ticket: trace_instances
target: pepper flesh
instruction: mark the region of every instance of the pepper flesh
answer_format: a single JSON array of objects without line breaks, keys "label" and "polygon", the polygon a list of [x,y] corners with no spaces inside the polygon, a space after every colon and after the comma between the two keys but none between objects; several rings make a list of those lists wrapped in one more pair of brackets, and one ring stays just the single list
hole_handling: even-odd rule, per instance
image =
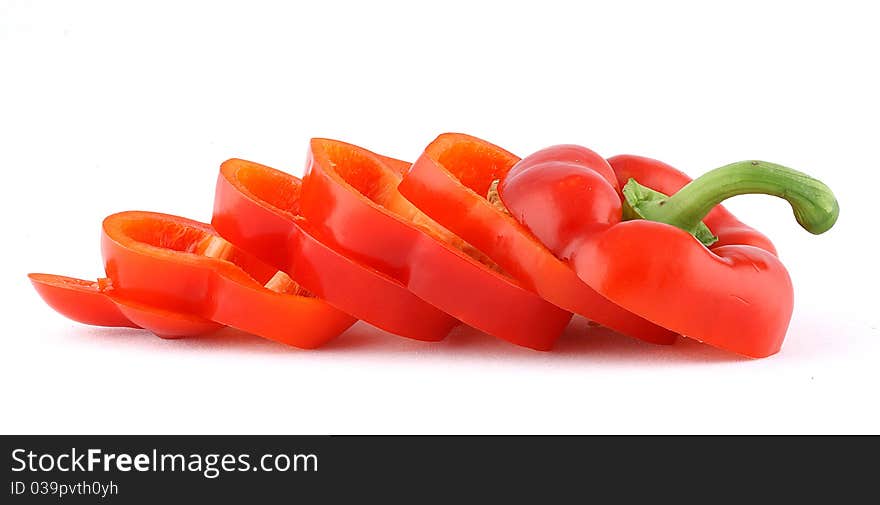
[{"label": "pepper flesh", "polygon": [[418,210],[398,192],[402,162],[397,162],[397,169],[388,165],[387,159],[365,149],[342,142],[324,139],[312,139],[310,146],[309,164],[303,182],[301,213],[325,239],[348,254],[401,281],[416,295],[475,328],[518,345],[540,350],[549,350],[570,319],[571,314],[545,301],[502,272],[490,260]]},{"label": "pepper flesh", "polygon": [[[630,310],[683,335],[750,357],[764,357],[776,353],[781,347],[792,314],[793,292],[789,276],[766,237],[743,225],[723,208],[715,206],[703,221],[720,240],[706,248],[689,232],[667,223],[642,220],[622,221],[623,207],[619,191],[607,179],[607,165],[597,156],[590,164],[575,164],[546,157],[536,163],[519,165],[514,176],[502,179],[498,190],[504,203],[518,219],[559,256],[567,259],[581,278],[605,297]],[[613,160],[618,178],[637,176],[640,184],[665,193],[683,181],[680,173],[650,160],[631,157],[619,157]],[[541,199],[555,201],[553,206],[537,205]],[[827,210],[837,219],[835,201]],[[576,216],[589,216],[579,223]]]},{"label": "pepper flesh", "polygon": [[239,159],[230,159],[222,164],[216,187],[212,224],[219,233],[231,242],[288,274],[312,293],[343,311],[391,333],[423,341],[440,341],[460,322],[417,297],[398,281],[361,262],[354,260],[323,241],[304,218],[299,215],[302,181],[290,174],[260,164]]},{"label": "pepper flesh", "polygon": [[[399,185],[399,191],[422,211],[484,253],[525,286],[550,302],[566,310],[574,312],[621,333],[653,343],[670,344],[677,338],[674,333],[630,312],[606,299],[580,279],[571,267],[556,257],[523,225],[487,200],[486,196],[492,183],[506,175],[519,161],[518,157],[486,141],[465,134],[447,133],[436,138],[412,166]],[[609,183],[615,180],[613,174],[608,168]],[[553,201],[544,201],[542,205],[552,205]],[[573,151],[572,156],[576,157],[580,154]]]}]

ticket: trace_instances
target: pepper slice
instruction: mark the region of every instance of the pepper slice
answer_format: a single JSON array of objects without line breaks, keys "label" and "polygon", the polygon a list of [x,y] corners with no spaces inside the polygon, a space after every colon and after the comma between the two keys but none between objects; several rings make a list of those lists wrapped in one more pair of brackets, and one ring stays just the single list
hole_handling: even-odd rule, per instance
[{"label": "pepper slice", "polygon": [[318,238],[307,221],[299,215],[302,181],[294,176],[260,164],[232,158],[222,164],[216,187],[212,225],[223,237],[278,269],[287,273],[308,290],[339,309],[391,333],[423,341],[440,341],[460,322],[409,292],[401,283],[365,264],[348,257]]},{"label": "pepper slice", "polygon": [[200,317],[283,343],[303,348],[317,347],[340,334],[354,323],[355,319],[305,292],[286,276],[223,240],[209,225],[183,218],[159,213],[129,211],[108,216],[103,223],[102,248],[107,276],[112,280],[112,294],[126,300],[133,300],[142,305]]},{"label": "pepper slice", "polygon": [[354,145],[327,139],[312,139],[300,205],[302,214],[315,228],[322,238],[352,257],[397,279],[416,295],[473,327],[518,345],[540,350],[549,350],[567,324],[571,314],[549,303],[519,285],[477,250],[423,214],[397,191],[404,163],[398,160],[389,164],[388,159]]},{"label": "pepper slice", "polygon": [[[654,343],[670,344],[677,338],[674,333],[628,311],[609,301],[583,282],[569,266],[557,258],[501,206],[487,199],[492,183],[503,176],[519,161],[518,157],[486,141],[464,134],[446,133],[434,140],[408,171],[399,186],[399,192],[426,214],[486,254],[526,287],[550,302],[566,310],[574,312],[621,333]],[[543,205],[553,205],[553,201],[545,201]],[[610,179],[615,179],[609,169]]]},{"label": "pepper slice", "polygon": [[[767,238],[744,225],[717,204],[729,197],[747,193],[765,193],[788,199],[801,226],[815,234],[828,230],[836,220],[840,207],[827,185],[791,169],[762,161],[739,162],[714,170],[683,186],[673,196],[667,196],[660,190],[672,190],[683,181],[682,174],[651,159],[628,157],[615,158],[616,178],[631,177],[620,191],[607,178],[608,163],[596,154],[585,163],[573,163],[563,157],[555,157],[546,153],[522,161],[497,187],[504,205],[550,249],[571,263],[580,278],[610,300],[669,329],[720,348],[751,357],[764,357],[776,353],[781,347],[792,313],[793,293],[790,277]],[[633,220],[621,222],[624,215]]]},{"label": "pepper slice", "polygon": [[176,338],[200,336],[211,333],[221,328],[221,324],[190,314],[178,313],[123,299],[114,293],[109,278],[100,278],[97,282],[50,274],[33,273],[28,275],[37,292],[49,306],[64,316],[81,323],[98,326],[142,328],[150,331],[162,338]]},{"label": "pepper slice", "polygon": [[140,327],[125,316],[116,304],[100,290],[99,282],[85,280],[59,275],[39,273],[29,273],[28,277],[42,299],[52,308],[69,319],[88,325],[115,327]]}]

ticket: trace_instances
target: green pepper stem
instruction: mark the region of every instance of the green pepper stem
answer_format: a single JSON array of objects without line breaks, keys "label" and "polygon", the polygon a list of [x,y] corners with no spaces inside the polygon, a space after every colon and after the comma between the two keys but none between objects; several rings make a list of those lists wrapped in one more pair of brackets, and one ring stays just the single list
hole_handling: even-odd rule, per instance
[{"label": "green pepper stem", "polygon": [[655,202],[647,217],[652,220],[664,222],[689,231],[696,229],[708,213],[718,204],[731,197],[744,194],[766,194],[783,198],[790,203],[797,221],[804,229],[814,234],[821,234],[833,226],[839,214],[839,205],[830,188],[820,181],[787,167],[763,161],[742,161],[718,168],[699,177],[668,198]]}]

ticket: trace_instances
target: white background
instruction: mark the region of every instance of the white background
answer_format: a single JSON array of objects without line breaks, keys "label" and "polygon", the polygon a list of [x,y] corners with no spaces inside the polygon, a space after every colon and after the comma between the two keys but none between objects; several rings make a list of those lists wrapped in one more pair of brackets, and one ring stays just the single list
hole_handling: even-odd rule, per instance
[{"label": "white background", "polygon": [[[701,2],[500,2],[240,2],[35,2],[0,0],[0,155],[3,163],[0,372],[2,433],[831,433],[880,432],[877,244],[880,93],[878,16],[867,2],[732,2],[724,7]],[[399,158],[413,159],[436,134],[458,130],[486,138],[521,155],[562,141],[584,144],[607,156],[627,152],[660,158],[694,175],[732,161],[754,157],[786,164],[821,178],[835,190],[843,208],[837,228],[817,238],[798,228],[786,204],[768,197],[738,197],[728,207],[773,238],[796,286],[796,309],[782,353],[765,360],[746,360],[691,342],[663,349],[573,323],[552,354],[524,350],[475,332],[459,332],[441,344],[424,344],[391,336],[360,323],[321,351],[301,351],[230,331],[202,340],[164,341],[142,331],[93,328],[67,321],[43,304],[25,278],[30,270],[96,278],[101,272],[98,229],[103,216],[124,209],[158,210],[208,221],[217,167],[227,157],[244,157],[300,174],[309,136],[335,137]]]}]

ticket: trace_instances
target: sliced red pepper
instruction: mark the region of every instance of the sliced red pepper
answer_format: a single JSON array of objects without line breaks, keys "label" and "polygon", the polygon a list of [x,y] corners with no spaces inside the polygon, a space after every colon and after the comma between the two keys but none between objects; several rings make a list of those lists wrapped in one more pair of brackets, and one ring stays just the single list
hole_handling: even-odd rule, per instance
[{"label": "sliced red pepper", "polygon": [[126,300],[134,300],[143,307],[153,307],[183,314],[190,314],[290,345],[305,348],[317,347],[340,334],[355,322],[354,318],[305,293],[286,276],[223,240],[209,225],[179,217],[149,212],[123,212],[106,217],[103,224],[102,248],[107,276],[111,279],[113,296]]},{"label": "sliced red pepper", "polygon": [[[490,143],[468,135],[449,133],[441,135],[428,146],[400,183],[399,191],[425,213],[487,255],[521,283],[545,299],[562,308],[582,315],[598,323],[630,336],[654,343],[667,344],[674,342],[675,334],[628,311],[609,301],[583,282],[569,266],[557,258],[521,224],[487,199],[492,183],[506,174],[520,160],[516,156]],[[552,206],[554,201],[544,201],[543,205]],[[609,168],[608,177],[614,182],[614,177]]]},{"label": "sliced red pepper", "polygon": [[369,266],[346,256],[317,237],[306,220],[299,216],[301,180],[291,175],[260,164],[238,159],[231,159],[222,164],[217,183],[212,223],[216,230],[228,240],[288,274],[312,293],[343,311],[394,334],[425,341],[440,341],[460,322],[409,292],[401,283]]},{"label": "sliced red pepper", "polygon": [[[557,146],[522,161],[497,187],[504,204],[515,217],[560,257],[567,258],[581,278],[608,299],[671,330],[721,348],[752,357],[764,357],[779,351],[792,313],[793,293],[789,275],[766,238],[742,224],[717,204],[729,197],[747,193],[765,193],[788,199],[801,226],[813,233],[823,233],[835,223],[840,208],[828,186],[799,172],[767,162],[749,161],[732,164],[708,173],[681,188],[682,174],[656,161],[623,156],[614,160],[618,178],[629,178],[620,192],[608,179],[608,164],[597,155],[575,162],[553,154]],[[670,190],[681,187],[672,197],[658,190]],[[625,212],[630,221],[621,222]]]},{"label": "sliced red pepper", "polygon": [[191,314],[179,313],[120,298],[113,291],[109,279],[103,278],[96,282],[57,275],[29,273],[32,284],[45,302],[59,313],[70,319],[86,324],[99,326],[144,328],[163,338],[176,338],[198,336],[210,333],[220,329],[222,325]]},{"label": "sliced red pepper", "polygon": [[393,161],[351,144],[325,139],[312,139],[308,167],[304,178],[300,211],[324,240],[356,259],[401,281],[416,295],[473,327],[521,346],[542,350],[550,349],[572,315],[549,303],[519,285],[477,250],[423,214],[397,191],[404,162]]}]

